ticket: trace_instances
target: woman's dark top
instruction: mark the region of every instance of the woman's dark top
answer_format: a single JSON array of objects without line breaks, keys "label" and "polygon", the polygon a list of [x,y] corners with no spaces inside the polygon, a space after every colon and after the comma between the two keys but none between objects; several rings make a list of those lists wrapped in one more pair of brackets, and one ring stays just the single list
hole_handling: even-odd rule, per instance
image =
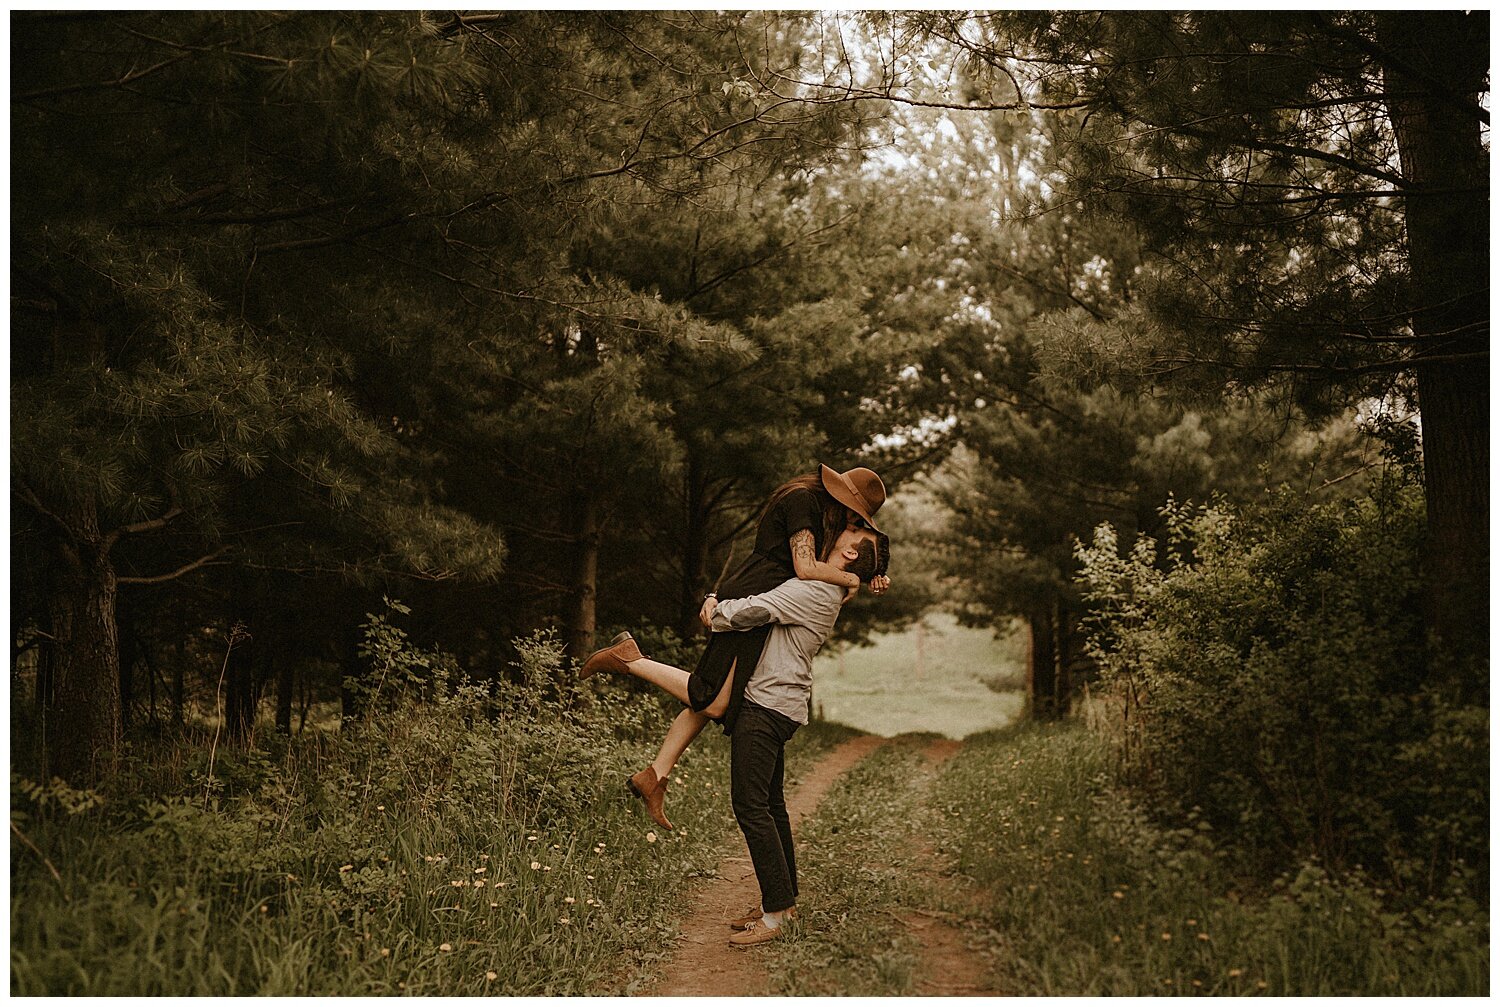
[{"label": "woman's dark top", "polygon": [[814,538],[814,555],[821,555],[824,535],[823,503],[813,490],[798,489],[792,491],[771,507],[758,524],[753,551],[735,570],[717,592],[722,600],[743,598],[769,591],[796,575],[789,539],[799,531],[810,530]]},{"label": "woman's dark top", "polygon": [[[823,500],[814,490],[794,489],[769,509],[759,522],[753,551],[720,587],[718,594],[721,601],[764,593],[796,576],[789,540],[800,530],[812,531],[815,555],[822,555],[824,533]],[[731,734],[747,682],[755,670],[772,627],[768,625],[741,632],[711,633],[708,645],[687,683],[691,708],[702,712],[715,699],[732,667],[735,671],[728,709],[720,721],[726,734]]]}]

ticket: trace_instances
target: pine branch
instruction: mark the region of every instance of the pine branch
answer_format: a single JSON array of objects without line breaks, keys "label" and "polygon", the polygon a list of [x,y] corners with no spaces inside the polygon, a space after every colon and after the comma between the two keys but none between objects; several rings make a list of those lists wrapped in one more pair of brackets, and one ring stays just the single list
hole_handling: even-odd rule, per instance
[{"label": "pine branch", "polygon": [[144,69],[130,71],[115,80],[88,82],[27,92],[13,96],[12,101],[29,102],[87,91],[110,89],[124,86],[189,58],[194,54],[187,52],[167,59]]},{"label": "pine branch", "polygon": [[79,541],[77,534],[71,526],[43,503],[38,495],[23,481],[18,478],[15,485],[15,492],[30,508],[40,516],[48,520],[64,537],[68,543],[75,544]]},{"label": "pine branch", "polygon": [[203,566],[210,565],[213,560],[229,551],[231,547],[226,545],[217,550],[198,559],[186,564],[171,572],[164,574],[152,576],[117,576],[117,583],[141,585],[162,583],[179,578]]},{"label": "pine branch", "polygon": [[11,308],[15,311],[27,311],[38,314],[54,314],[58,312],[59,307],[56,301],[24,298],[12,295],[11,300]]},{"label": "pine branch", "polygon": [[723,480],[723,485],[704,502],[703,509],[704,513],[711,513],[716,510],[722,498],[738,485],[739,480],[735,478]]},{"label": "pine branch", "polygon": [[176,202],[164,208],[170,211],[181,211],[210,200],[224,194],[229,191],[229,184],[220,182],[208,185],[185,196]]},{"label": "pine branch", "polygon": [[1470,98],[1455,91],[1441,81],[1413,66],[1358,32],[1343,28],[1330,22],[1322,12],[1312,11],[1310,16],[1314,23],[1330,34],[1348,42],[1382,67],[1394,70],[1411,80],[1419,83],[1429,89],[1430,93],[1457,111],[1477,119],[1487,126],[1490,121],[1488,110]]},{"label": "pine branch", "polygon": [[28,506],[57,530],[60,536],[56,543],[56,547],[66,565],[75,573],[82,571],[82,562],[79,554],[80,542],[79,536],[69,524],[43,504],[37,494],[28,486],[18,478],[16,482],[15,492]]},{"label": "pine branch", "polygon": [[1482,352],[1409,357],[1377,363],[1352,367],[1316,364],[1278,363],[1261,364],[1195,356],[1155,358],[1151,363],[1173,365],[1152,373],[1168,374],[1188,367],[1201,366],[1213,367],[1226,371],[1263,370],[1274,373],[1298,373],[1348,377],[1379,373],[1397,373],[1428,365],[1475,363],[1488,360],[1488,351]]},{"label": "pine branch", "polygon": [[[1401,175],[1378,168],[1341,155],[1309,147],[1266,140],[1246,139],[1232,140],[1235,145],[1264,152],[1289,154],[1346,168],[1368,177],[1377,178],[1390,183],[1404,192],[1411,190],[1411,183]],[[1210,140],[1217,139],[1213,133],[1183,125],[1169,125],[1163,128],[1188,136]]]},{"label": "pine branch", "polygon": [[175,488],[169,487],[169,498],[171,502],[169,508],[159,517],[117,527],[105,535],[103,541],[103,549],[107,552],[118,540],[122,535],[142,533],[163,528],[174,519],[184,513]]},{"label": "pine branch", "polygon": [[1094,97],[1067,102],[1032,102],[1022,99],[1010,102],[981,104],[927,101],[895,95],[890,85],[882,90],[863,87],[852,84],[836,84],[802,80],[773,70],[769,76],[792,86],[827,92],[842,92],[827,98],[787,96],[777,91],[752,69],[748,75],[767,93],[777,98],[781,104],[791,103],[817,105],[826,105],[867,101],[886,101],[907,106],[973,112],[1002,111],[1062,111],[1093,107],[1100,99]]},{"label": "pine branch", "polygon": [[[840,226],[856,215],[858,211],[851,212],[822,227],[800,234],[795,238],[748,262],[724,271],[701,283],[682,297],[683,302],[692,300],[740,274],[754,269],[798,246],[802,242]],[[817,247],[817,242],[811,247]]]},{"label": "pine branch", "polygon": [[131,226],[144,227],[167,227],[206,224],[225,225],[253,225],[295,219],[312,215],[340,207],[353,208],[357,203],[344,200],[331,200],[307,206],[291,207],[267,211],[260,213],[229,213],[207,214],[183,218],[133,221]]},{"label": "pine branch", "polygon": [[368,234],[393,227],[417,219],[419,215],[415,212],[393,217],[339,234],[280,242],[255,246],[253,251],[255,255],[304,250],[328,246],[353,241]]},{"label": "pine branch", "polygon": [[1078,297],[1070,291],[1049,285],[1031,276],[1020,269],[1003,262],[996,261],[996,265],[1001,269],[1019,278],[1044,292],[1065,297],[1085,310],[1097,320],[1102,322],[1109,321],[1111,317],[1096,307]]}]

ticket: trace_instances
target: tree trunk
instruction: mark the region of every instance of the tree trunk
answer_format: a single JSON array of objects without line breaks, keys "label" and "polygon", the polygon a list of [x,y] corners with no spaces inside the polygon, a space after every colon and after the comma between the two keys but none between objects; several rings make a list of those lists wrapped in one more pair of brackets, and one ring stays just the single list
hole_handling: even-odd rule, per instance
[{"label": "tree trunk", "polygon": [[158,670],[154,659],[147,659],[148,709],[148,720],[154,729],[158,726],[157,703],[157,686]]},{"label": "tree trunk", "polygon": [[[56,650],[54,641],[44,639],[38,647],[36,661],[36,675],[34,701],[37,712],[43,716],[51,706],[53,694],[52,683],[54,679],[53,666],[56,660]],[[46,620],[46,627],[50,633],[50,614],[45,614],[42,618]]]},{"label": "tree trunk", "polygon": [[706,486],[702,464],[696,453],[690,449],[688,455],[686,481],[686,524],[682,555],[682,573],[679,629],[685,639],[693,639],[701,628],[698,616],[701,608],[707,558],[708,516],[705,505]]},{"label": "tree trunk", "polygon": [[132,708],[135,702],[135,669],[139,656],[138,641],[128,616],[127,605],[117,593],[115,611],[119,657],[119,666],[121,709],[121,732],[130,730],[132,715]]},{"label": "tree trunk", "polygon": [[95,502],[86,498],[72,502],[59,516],[73,532],[72,541],[60,541],[55,556],[49,611],[50,629],[49,655],[50,701],[45,713],[44,758],[49,773],[75,784],[91,782],[112,771],[121,743],[121,696],[116,601],[117,579],[98,525]]},{"label": "tree trunk", "polygon": [[311,702],[311,686],[305,669],[302,675],[297,676],[300,687],[299,708],[299,721],[297,733],[300,737],[305,729],[306,721]]},{"label": "tree trunk", "polygon": [[566,645],[567,653],[578,661],[584,660],[593,649],[596,624],[597,579],[600,536],[598,505],[592,494],[585,494],[577,500],[576,539],[576,554],[573,579],[573,607],[568,621]]},{"label": "tree trunk", "polygon": [[289,736],[295,683],[295,665],[288,655],[282,654],[279,659],[276,677],[277,684],[275,726],[278,733]]},{"label": "tree trunk", "polygon": [[184,672],[185,657],[184,648],[180,640],[174,650],[174,659],[172,663],[171,697],[172,707],[172,721],[175,728],[180,731],[184,724],[185,689]]},{"label": "tree trunk", "polygon": [[1053,708],[1056,716],[1066,716],[1071,708],[1072,689],[1071,672],[1072,616],[1059,599],[1053,602],[1052,622],[1054,635],[1053,654],[1054,665],[1053,684]]},{"label": "tree trunk", "polygon": [[1056,651],[1056,638],[1052,607],[1035,609],[1028,618],[1029,638],[1028,671],[1028,693],[1031,715],[1035,719],[1054,719],[1058,714],[1056,699],[1057,672]]},{"label": "tree trunk", "polygon": [[256,642],[243,622],[231,623],[229,648],[226,660],[224,696],[225,731],[228,737],[238,740],[247,739],[253,727],[256,709],[255,674],[255,658]]},{"label": "tree trunk", "polygon": [[225,729],[230,738],[241,740],[249,737],[255,721],[257,693],[255,677],[258,649],[265,644],[257,643],[256,635],[263,631],[261,616],[254,593],[255,588],[243,571],[235,570],[230,577],[228,602],[229,646],[225,669],[224,703]]},{"label": "tree trunk", "polygon": [[365,677],[366,671],[363,660],[358,653],[364,635],[357,620],[353,616],[339,634],[340,642],[338,657],[340,674],[341,723],[356,719],[364,713],[356,691],[350,688],[351,681],[356,682]]},{"label": "tree trunk", "polygon": [[[1488,335],[1489,227],[1487,162],[1477,116],[1461,107],[1485,90],[1488,61],[1488,14],[1447,11],[1406,11],[1380,16],[1380,44],[1391,56],[1385,69],[1390,111],[1404,175],[1413,186],[1404,201],[1413,304],[1411,326],[1422,339],[1416,372],[1422,431],[1428,526],[1425,560],[1428,585],[1429,624],[1439,645],[1438,669],[1453,668],[1449,678],[1471,699],[1483,688],[1483,660],[1488,648]],[[1420,363],[1422,357],[1466,359]]]}]

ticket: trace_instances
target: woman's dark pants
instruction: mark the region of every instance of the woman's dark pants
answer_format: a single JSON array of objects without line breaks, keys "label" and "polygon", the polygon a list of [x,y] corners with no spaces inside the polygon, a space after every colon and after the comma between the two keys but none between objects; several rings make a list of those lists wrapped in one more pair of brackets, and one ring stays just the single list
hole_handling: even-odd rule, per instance
[{"label": "woman's dark pants", "polygon": [[731,797],[734,814],[745,837],[761,892],[761,906],[764,912],[780,912],[794,904],[798,893],[793,839],[783,793],[784,771],[784,746],[800,725],[783,715],[745,699],[731,735]]}]

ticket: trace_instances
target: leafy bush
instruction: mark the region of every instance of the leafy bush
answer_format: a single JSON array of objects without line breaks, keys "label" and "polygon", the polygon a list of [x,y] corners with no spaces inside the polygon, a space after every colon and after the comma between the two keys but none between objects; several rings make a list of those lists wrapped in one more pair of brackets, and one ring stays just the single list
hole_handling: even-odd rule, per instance
[{"label": "leafy bush", "polygon": [[1079,547],[1083,593],[1093,607],[1089,646],[1106,686],[1123,698],[1117,734],[1120,767],[1181,812],[1196,807],[1208,822],[1272,865],[1291,855],[1315,855],[1332,865],[1377,867],[1429,889],[1444,879],[1455,861],[1482,867],[1487,851],[1487,709],[1457,706],[1427,683],[1417,550],[1424,522],[1419,488],[1390,480],[1373,497],[1315,505],[1287,491],[1244,515],[1216,505],[1190,507],[1171,502],[1163,510],[1166,545],[1141,535],[1123,556],[1112,527],[1100,525],[1091,544]]}]

